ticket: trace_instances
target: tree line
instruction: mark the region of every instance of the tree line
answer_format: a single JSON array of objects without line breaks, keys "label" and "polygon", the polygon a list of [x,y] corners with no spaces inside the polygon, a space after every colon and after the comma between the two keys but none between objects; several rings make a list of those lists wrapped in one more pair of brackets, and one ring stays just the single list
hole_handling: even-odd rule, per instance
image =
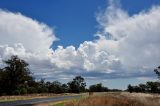
[{"label": "tree line", "polygon": [[134,86],[130,85],[129,83],[128,88],[129,89],[127,89],[130,93],[135,92],[150,93],[160,93],[160,82],[155,82],[149,81],[145,84],[141,84]]},{"label": "tree line", "polygon": [[134,86],[133,87],[130,83],[128,86],[127,92],[128,90],[130,93],[135,92],[152,93],[160,93],[160,66],[155,69],[154,70],[155,73],[157,74],[159,81],[154,81],[156,82],[150,81],[146,82],[146,84],[141,84]]},{"label": "tree line", "polygon": [[76,76],[73,80],[63,84],[61,82],[57,81],[50,82],[43,79],[39,80],[41,81],[36,81],[29,69],[28,67],[29,65],[27,62],[21,59],[17,56],[11,56],[11,58],[7,60],[3,61],[5,63],[5,67],[0,69],[0,95],[20,95],[24,94],[41,93],[72,93],[89,92],[87,91],[96,92],[102,92],[110,90],[108,88],[103,86],[101,83],[93,85],[90,86],[89,89],[86,89],[86,84],[85,79],[81,76]]},{"label": "tree line", "polygon": [[[28,67],[29,65],[27,62],[21,59],[17,56],[11,56],[11,58],[3,61],[5,63],[4,68],[0,68],[0,95],[20,95],[24,94],[41,93],[72,93],[91,92],[106,92],[111,91],[113,92],[118,91],[122,91],[118,89],[110,89],[107,87],[105,87],[100,83],[92,85],[91,84],[87,90],[86,85],[85,79],[81,76],[77,76],[67,83],[62,84],[61,82],[57,81],[51,81],[53,82],[46,81],[43,79],[36,81],[29,69]],[[160,93],[160,82],[152,82],[150,81],[145,84],[140,84],[136,86],[128,85],[128,87],[127,91],[131,92],[142,92],[147,93],[145,92],[156,93]],[[160,80],[160,66],[154,70]]]}]

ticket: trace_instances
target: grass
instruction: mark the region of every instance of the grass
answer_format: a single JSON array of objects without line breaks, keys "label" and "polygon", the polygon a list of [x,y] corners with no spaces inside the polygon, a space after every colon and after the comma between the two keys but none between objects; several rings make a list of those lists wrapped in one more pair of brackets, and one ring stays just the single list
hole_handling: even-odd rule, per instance
[{"label": "grass", "polygon": [[8,97],[2,98],[1,97],[0,102],[8,102],[20,100],[29,100],[34,98],[32,97],[21,97],[23,98],[17,97],[15,97],[11,96],[13,97]]},{"label": "grass", "polygon": [[65,106],[65,104],[64,103],[61,103],[53,105],[54,106]]},{"label": "grass", "polygon": [[38,98],[45,98],[56,97],[60,97],[68,95],[76,95],[74,94],[67,93],[65,94],[55,94],[49,93],[51,94],[47,93],[44,93],[40,94],[30,94],[26,95],[12,96],[0,96],[0,102],[7,102],[21,100],[28,100]]},{"label": "grass", "polygon": [[160,95],[152,94],[133,93],[132,94],[128,93],[107,93],[109,94],[102,95],[98,95],[92,96],[82,99],[81,100],[77,102],[78,101],[71,101],[61,106],[160,106]]},{"label": "grass", "polygon": [[[160,95],[158,94],[153,94],[135,93],[131,93],[123,92],[113,93],[109,92],[107,93],[94,93],[94,95],[89,96],[89,97],[85,95],[81,98],[69,100],[67,100],[56,102],[44,103],[36,105],[34,106],[160,106]],[[24,96],[18,96],[6,97],[6,95],[3,99],[0,97],[3,101],[5,100],[4,98],[6,98],[8,102],[8,100],[14,100],[18,99]],[[49,97],[46,95],[37,95],[33,97]],[[26,96],[22,99],[28,99],[34,96],[32,96],[32,95],[28,95],[27,98],[26,97]],[[54,95],[56,98],[57,96],[58,95]],[[51,95],[49,96],[51,97]],[[53,94],[52,96],[53,98]]]},{"label": "grass", "polygon": [[31,104],[27,104],[25,105],[16,105],[19,106],[34,106]]},{"label": "grass", "polygon": [[78,98],[70,100],[66,100],[53,103],[52,106],[66,106],[67,103],[74,102],[78,102],[83,98],[85,98],[85,96],[81,98]]},{"label": "grass", "polygon": [[51,105],[54,106],[65,106],[66,103],[71,101],[60,101],[62,102],[57,102]]}]

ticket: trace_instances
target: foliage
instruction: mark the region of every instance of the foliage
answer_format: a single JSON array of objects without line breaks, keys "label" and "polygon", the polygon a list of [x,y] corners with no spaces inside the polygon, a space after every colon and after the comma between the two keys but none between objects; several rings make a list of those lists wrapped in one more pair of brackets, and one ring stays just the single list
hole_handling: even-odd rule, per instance
[{"label": "foliage", "polygon": [[129,83],[127,91],[128,90],[131,94],[133,92],[133,88]]},{"label": "foliage", "polygon": [[[146,93],[144,92],[155,93],[160,93],[160,82],[158,81],[155,82],[149,81],[145,84],[140,84],[137,86],[131,86],[129,83],[127,91],[131,92],[129,93],[136,92],[141,92]],[[155,69],[154,70],[154,71],[157,75],[160,81],[160,66]]]},{"label": "foliage", "polygon": [[85,91],[86,83],[83,77],[79,76],[76,76],[73,80],[72,82],[71,80],[68,84],[70,93],[71,92],[76,93],[84,92]]},{"label": "foliage", "polygon": [[[77,76],[71,81],[66,84],[62,84],[61,82],[57,81],[49,82],[48,80],[46,83],[45,79],[41,79],[40,81],[35,81],[35,80],[30,71],[28,67],[29,65],[27,62],[21,59],[17,56],[11,56],[11,58],[3,62],[6,64],[4,68],[0,68],[0,95],[18,95],[36,93],[68,93],[68,92],[72,93],[89,92],[96,92],[119,91],[121,90],[115,89],[108,89],[108,88],[103,86],[102,83],[100,83],[93,85],[90,86],[89,89],[85,89],[86,85],[85,79],[81,76]],[[153,82],[149,81],[145,84],[140,84],[136,86],[128,85],[128,89],[127,89],[130,93],[135,92],[143,92],[156,93],[160,93],[160,82]],[[160,78],[160,66],[155,69],[154,68],[154,72],[158,75],[159,80]]]},{"label": "foliage", "polygon": [[128,87],[128,89],[127,89],[130,93],[135,92],[141,92],[146,93],[144,92],[153,93],[160,93],[160,82],[153,82],[149,81],[145,84],[140,84],[137,86],[133,86],[129,84]]},{"label": "foliage", "polygon": [[36,93],[64,93],[71,92],[75,93],[84,92],[86,84],[83,77],[79,76],[77,76],[71,81],[67,84],[63,84],[58,81],[49,82],[45,82],[45,79],[41,79],[40,81],[35,81],[35,80],[30,71],[28,67],[29,64],[17,56],[11,56],[11,58],[3,62],[7,65],[4,68],[0,69],[0,95],[16,95]]},{"label": "foliage", "polygon": [[92,85],[89,87],[89,91],[92,92],[105,92],[109,90],[108,88],[103,86],[102,83],[97,83],[99,84]]},{"label": "foliage", "polygon": [[155,69],[154,68],[154,72],[158,75],[159,81],[160,79],[160,66]]},{"label": "foliage", "polygon": [[[3,62],[6,64],[6,67],[2,69],[0,69],[0,94],[4,93],[7,94],[14,94],[16,92],[20,92],[20,93],[26,90],[22,89],[21,90],[21,85],[22,86],[26,87],[26,83],[27,83],[32,80],[33,80],[33,76],[32,78],[29,68],[28,70],[28,64],[23,60],[22,60],[16,56],[12,56],[11,59],[9,59]],[[16,90],[20,89],[19,91]]]}]

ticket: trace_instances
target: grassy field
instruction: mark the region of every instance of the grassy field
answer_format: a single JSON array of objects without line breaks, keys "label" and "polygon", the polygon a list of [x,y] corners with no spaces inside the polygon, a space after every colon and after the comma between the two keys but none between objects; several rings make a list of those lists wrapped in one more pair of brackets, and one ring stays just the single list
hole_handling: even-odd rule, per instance
[{"label": "grassy field", "polygon": [[58,103],[52,106],[160,106],[160,95],[156,94],[151,94],[135,93],[126,93],[122,92],[124,93],[106,93],[103,95],[95,95],[85,98],[82,99],[78,101],[70,101],[63,103]]}]

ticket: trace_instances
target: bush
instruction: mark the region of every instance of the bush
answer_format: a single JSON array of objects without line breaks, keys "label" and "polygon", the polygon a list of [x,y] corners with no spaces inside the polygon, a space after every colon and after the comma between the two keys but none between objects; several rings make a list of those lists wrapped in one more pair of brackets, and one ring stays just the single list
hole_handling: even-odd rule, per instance
[{"label": "bush", "polygon": [[105,88],[101,83],[93,85],[92,84],[89,88],[89,91],[92,92],[107,92],[109,90],[106,86]]},{"label": "bush", "polygon": [[25,88],[21,88],[20,90],[20,94],[23,94],[21,95],[26,94],[27,94],[27,89]]},{"label": "bush", "polygon": [[37,93],[37,89],[34,87],[28,87],[27,92],[30,93],[28,94]]},{"label": "bush", "polygon": [[16,95],[20,95],[20,90],[16,89],[18,90],[13,91],[13,93],[11,94]]}]

